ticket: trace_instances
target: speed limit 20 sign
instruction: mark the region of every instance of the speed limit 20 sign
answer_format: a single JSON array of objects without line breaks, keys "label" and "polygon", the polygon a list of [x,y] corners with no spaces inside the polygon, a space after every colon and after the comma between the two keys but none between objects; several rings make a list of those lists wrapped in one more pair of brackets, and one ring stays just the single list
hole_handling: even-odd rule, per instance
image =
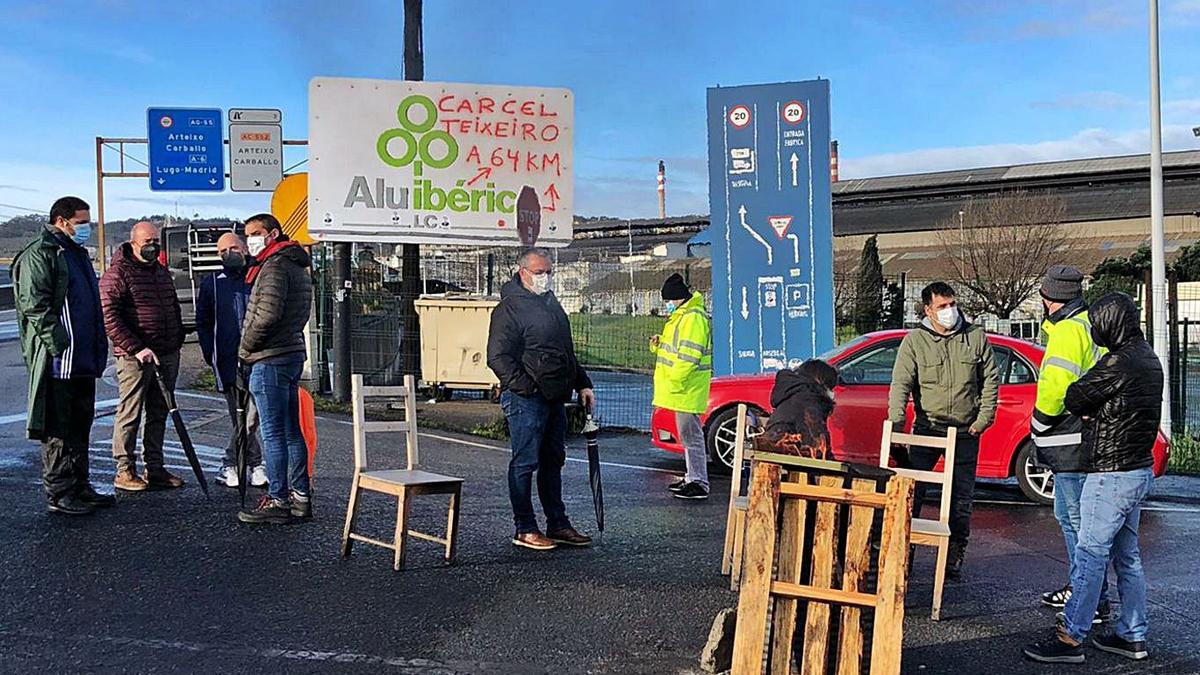
[{"label": "speed limit 20 sign", "polygon": [[805,110],[802,104],[798,101],[793,100],[785,104],[781,109],[780,113],[783,120],[789,124],[799,124],[803,119],[805,114]]},{"label": "speed limit 20 sign", "polygon": [[736,105],[729,110],[728,117],[729,123],[736,128],[741,129],[750,124],[752,115],[750,109],[744,105]]}]

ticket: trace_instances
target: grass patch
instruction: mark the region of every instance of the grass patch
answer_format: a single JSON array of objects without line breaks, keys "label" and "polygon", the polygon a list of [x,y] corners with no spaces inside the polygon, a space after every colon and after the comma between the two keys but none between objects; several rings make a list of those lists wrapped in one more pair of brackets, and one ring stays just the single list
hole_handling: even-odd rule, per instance
[{"label": "grass patch", "polygon": [[194,390],[209,392],[217,392],[215,375],[211,369],[204,369],[198,373],[191,383],[190,388]]},{"label": "grass patch", "polygon": [[477,425],[468,432],[472,435],[494,440],[505,441],[509,439],[507,420],[504,416],[499,416],[498,418],[488,423]]},{"label": "grass patch", "polygon": [[1171,454],[1168,469],[1168,473],[1182,475],[1200,475],[1200,440],[1188,433],[1173,434],[1171,445]]},{"label": "grass patch", "polygon": [[648,341],[651,336],[660,334],[666,322],[665,317],[591,314],[573,314],[569,316],[577,356],[584,366],[603,366],[652,372],[654,367],[654,358],[648,347]]}]

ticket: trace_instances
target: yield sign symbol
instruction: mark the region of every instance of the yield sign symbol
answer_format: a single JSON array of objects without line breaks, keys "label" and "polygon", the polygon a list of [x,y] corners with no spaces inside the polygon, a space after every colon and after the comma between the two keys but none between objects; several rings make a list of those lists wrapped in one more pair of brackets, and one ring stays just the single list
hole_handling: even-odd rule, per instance
[{"label": "yield sign symbol", "polygon": [[779,239],[783,239],[793,220],[793,216],[768,216],[768,220],[771,226],[777,235]]}]

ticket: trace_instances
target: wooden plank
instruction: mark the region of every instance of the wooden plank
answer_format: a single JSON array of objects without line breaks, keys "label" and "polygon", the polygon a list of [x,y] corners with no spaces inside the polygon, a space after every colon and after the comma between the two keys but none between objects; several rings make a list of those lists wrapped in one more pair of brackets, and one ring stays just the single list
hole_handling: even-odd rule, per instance
[{"label": "wooden plank", "polygon": [[749,508],[746,515],[744,556],[745,566],[739,596],[737,621],[732,660],[732,675],[762,675],[768,613],[770,605],[770,585],[775,552],[775,527],[779,504],[780,467],[776,465],[755,463],[751,480]]},{"label": "wooden plank", "polygon": [[872,608],[877,604],[876,596],[871,594],[833,589],[826,589],[777,581],[771,584],[771,594],[783,598],[792,598],[829,604],[850,605],[866,608]]},{"label": "wooden plank", "polygon": [[[738,511],[735,501],[742,495],[743,451],[746,428],[746,404],[738,404],[737,411],[733,467],[731,475],[731,485],[727,516],[725,539],[721,565],[721,574],[733,574],[733,559],[741,553],[735,549],[737,538],[736,532],[744,525],[744,520]],[[735,580],[731,578],[731,590],[736,589]]]},{"label": "wooden plank", "polygon": [[952,439],[945,436],[922,436],[910,434],[893,433],[891,437],[892,443],[906,445],[915,445],[921,447],[947,448],[952,441]]},{"label": "wooden plank", "polygon": [[897,474],[919,482],[943,485],[949,485],[952,480],[952,474],[949,472],[938,472],[912,469],[893,467],[891,470]]},{"label": "wooden plank", "polygon": [[[813,538],[812,571],[811,586],[820,589],[832,589],[834,565],[838,542],[837,524],[839,504],[832,502],[822,502],[817,505]],[[800,671],[805,675],[822,675],[827,672],[827,656],[829,640],[831,608],[826,603],[808,605],[804,637],[804,651]],[[843,480],[835,476],[824,476],[819,479],[819,484],[831,490],[839,489]]]},{"label": "wooden plank", "polygon": [[[782,514],[779,538],[779,553],[776,577],[778,582],[772,585],[772,593],[778,595],[775,591],[779,581],[789,585],[799,584],[802,563],[804,526],[808,502],[800,499],[788,499],[781,503]],[[799,597],[786,594],[775,603],[772,654],[770,671],[771,675],[790,675],[793,646]],[[808,478],[806,474],[798,472],[790,472],[780,486],[807,484]]]},{"label": "wooden plank", "polygon": [[878,598],[875,611],[870,670],[871,675],[898,675],[901,671],[904,606],[906,592],[910,519],[912,510],[914,486],[912,479],[896,476],[889,481],[887,492],[889,501],[884,510],[879,567]]},{"label": "wooden plank", "polygon": [[834,460],[826,460],[776,453],[755,451],[754,456],[756,460],[779,464],[788,468],[799,468],[838,472],[849,472],[851,468],[850,464]]},{"label": "wooden plank", "polygon": [[394,550],[395,548],[394,544],[385,542],[352,532],[349,537],[350,539],[367,543],[389,549]]},{"label": "wooden plank", "polygon": [[444,546],[448,543],[446,539],[414,530],[409,529],[408,532],[408,536],[418,539],[440,544]]},{"label": "wooden plank", "polygon": [[781,495],[786,498],[800,498],[810,500],[876,508],[883,508],[887,502],[886,495],[873,492],[867,493],[842,488],[839,483],[836,487],[827,485],[805,485],[784,482],[780,488]]},{"label": "wooden plank", "polygon": [[400,386],[359,386],[360,395],[364,398],[404,398],[408,396],[410,391],[408,387]]},{"label": "wooden plank", "polygon": [[[842,588],[844,592],[863,595],[871,599],[869,606],[874,606],[876,596],[858,593],[870,565],[871,552],[870,537],[876,509],[860,506],[852,506],[849,514],[842,579]],[[848,605],[841,608],[838,655],[838,675],[860,675],[864,644],[860,607]],[[852,486],[855,490],[874,493],[876,482],[864,479],[855,479]]]},{"label": "wooden plank", "polygon": [[362,424],[363,431],[367,433],[407,432],[409,428],[409,423],[404,421],[367,421]]}]

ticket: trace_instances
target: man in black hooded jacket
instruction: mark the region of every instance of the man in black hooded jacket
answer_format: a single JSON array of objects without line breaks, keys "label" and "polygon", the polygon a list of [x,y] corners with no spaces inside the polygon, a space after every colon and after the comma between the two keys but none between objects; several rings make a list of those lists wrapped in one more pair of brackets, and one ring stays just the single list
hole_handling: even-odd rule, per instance
[{"label": "man in black hooded jacket", "polygon": [[1096,365],[1068,388],[1065,403],[1068,411],[1084,420],[1081,449],[1087,463],[1087,475],[1081,496],[1081,522],[1073,561],[1072,594],[1065,607],[1064,617],[1054,638],[1025,647],[1027,658],[1046,663],[1081,663],[1085,660],[1083,645],[1092,626],[1107,565],[1111,562],[1117,576],[1121,613],[1112,633],[1092,638],[1096,648],[1136,660],[1147,658],[1146,584],[1138,546],[1139,507],[1153,485],[1153,447],[1159,434],[1164,378],[1160,360],[1145,339],[1139,324],[1139,311],[1131,298],[1119,292],[1102,297],[1090,309],[1091,333],[1096,345],[1109,350]]},{"label": "man in black hooded jacket", "polygon": [[[591,380],[576,359],[568,318],[551,291],[553,270],[547,250],[531,248],[519,257],[519,272],[501,288],[501,301],[492,312],[489,332],[487,366],[497,375],[501,385],[501,405],[508,423],[512,449],[508,481],[516,531],[512,545],[538,550],[554,549],[557,545],[588,546],[592,540],[571,527],[562,499],[561,470],[565,462],[566,415],[564,406],[578,390],[581,405],[590,410],[595,401]],[[532,479],[535,472],[547,527],[545,536],[539,531],[532,505]]]}]

